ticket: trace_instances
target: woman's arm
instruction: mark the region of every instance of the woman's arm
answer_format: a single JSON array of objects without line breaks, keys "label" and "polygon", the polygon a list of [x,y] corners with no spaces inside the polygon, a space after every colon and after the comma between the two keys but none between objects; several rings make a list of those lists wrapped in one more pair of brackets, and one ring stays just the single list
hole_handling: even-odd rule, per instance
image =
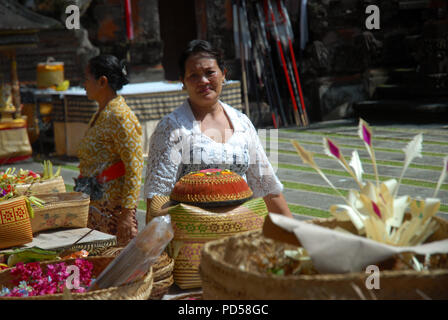
[{"label": "woman's arm", "polygon": [[151,202],[154,196],[169,195],[175,184],[181,156],[181,146],[178,145],[179,142],[175,133],[176,129],[175,124],[167,119],[162,119],[158,124],[150,139],[144,187],[144,196],[147,202],[147,213],[146,220],[148,223]]},{"label": "woman's arm", "polygon": [[278,194],[269,194],[263,198],[267,207],[268,211],[268,212],[280,214],[292,218],[292,214],[282,193]]},{"label": "woman's arm", "polygon": [[282,193],[283,188],[282,184],[276,175],[265,152],[263,147],[261,144],[255,128],[248,118],[246,118],[248,129],[248,136],[250,137],[249,148],[249,153],[250,161],[248,170],[246,173],[248,183],[254,193],[254,197],[263,197],[266,205],[269,212],[281,214],[292,218],[292,214]]}]

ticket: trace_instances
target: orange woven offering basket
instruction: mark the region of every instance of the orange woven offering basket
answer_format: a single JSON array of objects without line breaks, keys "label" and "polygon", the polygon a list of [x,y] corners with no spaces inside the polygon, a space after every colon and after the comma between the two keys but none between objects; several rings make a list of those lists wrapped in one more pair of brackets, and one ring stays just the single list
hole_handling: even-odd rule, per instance
[{"label": "orange woven offering basket", "polygon": [[213,169],[207,169],[189,173],[183,177],[176,183],[170,196],[171,201],[194,205],[200,207],[211,207],[237,205],[248,201],[253,195],[253,193],[244,179],[239,175],[229,170]]},{"label": "orange woven offering basket", "polygon": [[26,198],[23,196],[0,202],[0,249],[5,248],[22,245],[33,241],[33,237],[31,223],[26,203]]}]

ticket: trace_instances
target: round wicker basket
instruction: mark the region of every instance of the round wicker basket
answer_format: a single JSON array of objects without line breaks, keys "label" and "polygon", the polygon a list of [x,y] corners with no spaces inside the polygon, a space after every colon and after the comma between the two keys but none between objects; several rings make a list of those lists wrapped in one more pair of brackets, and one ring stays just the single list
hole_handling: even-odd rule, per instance
[{"label": "round wicker basket", "polygon": [[153,268],[153,273],[154,283],[160,280],[166,279],[172,275],[172,273],[174,266],[174,259],[168,256],[167,252],[163,252],[156,263],[152,266]]},{"label": "round wicker basket", "polygon": [[156,263],[152,266],[153,268],[153,278],[154,280],[151,295],[149,299],[154,300],[160,300],[168,292],[169,288],[173,285],[174,281],[173,273],[174,265],[174,260],[165,252],[163,252]]},{"label": "round wicker basket", "polygon": [[253,268],[247,267],[242,270],[241,265],[245,263],[249,256],[257,252],[262,244],[281,249],[285,249],[291,245],[263,237],[261,231],[253,231],[223,239],[210,242],[204,246],[200,268],[204,300],[224,300],[239,299],[248,300],[257,299],[261,300],[334,299],[448,299],[448,269],[440,269],[420,272],[408,270],[404,271],[380,271],[380,290],[366,290],[366,281],[370,273],[326,274],[287,276],[279,276],[257,272]]},{"label": "round wicker basket", "polygon": [[148,299],[153,300],[158,300],[162,299],[164,295],[168,292],[170,287],[173,285],[174,281],[173,275],[172,275],[167,278],[154,282],[150,298]]},{"label": "round wicker basket", "polygon": [[[0,297],[0,300],[61,300],[65,299],[80,300],[147,300],[151,294],[153,283],[153,274],[152,267],[144,277],[130,283],[124,285],[82,293],[71,293],[67,296],[60,294],[54,294],[41,296],[23,297]],[[102,256],[85,258],[93,263],[93,277],[97,277],[107,266],[115,258],[110,256],[106,257]],[[0,286],[10,287],[12,277],[10,272],[11,268],[0,272]],[[41,262],[40,264],[44,272],[47,265],[52,263],[61,262],[61,260],[56,261],[49,261]],[[76,259],[63,260],[68,265]]]}]

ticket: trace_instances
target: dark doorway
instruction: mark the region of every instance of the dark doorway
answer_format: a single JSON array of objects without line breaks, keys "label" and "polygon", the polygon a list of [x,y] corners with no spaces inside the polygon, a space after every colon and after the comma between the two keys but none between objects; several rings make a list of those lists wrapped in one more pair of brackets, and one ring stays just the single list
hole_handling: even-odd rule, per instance
[{"label": "dark doorway", "polygon": [[183,1],[169,0],[159,1],[160,34],[163,44],[163,52],[162,63],[165,74],[165,79],[168,80],[174,81],[179,79],[178,57],[189,42],[197,37],[195,2],[194,0]]}]

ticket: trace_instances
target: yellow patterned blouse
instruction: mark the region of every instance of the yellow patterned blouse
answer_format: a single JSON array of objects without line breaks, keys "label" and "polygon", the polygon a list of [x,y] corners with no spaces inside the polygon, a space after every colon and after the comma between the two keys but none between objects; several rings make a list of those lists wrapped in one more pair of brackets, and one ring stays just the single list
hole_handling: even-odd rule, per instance
[{"label": "yellow patterned blouse", "polygon": [[121,201],[121,205],[125,208],[131,209],[137,207],[140,191],[143,167],[142,134],[142,128],[136,116],[128,106],[122,96],[119,95],[109,102],[99,115],[92,127],[92,124],[98,112],[90,120],[88,129],[80,143],[78,151],[80,174],[86,177],[91,177],[96,176],[113,164],[122,160],[124,164],[126,173],[123,177],[104,183],[105,192],[102,200],[113,201]]}]

